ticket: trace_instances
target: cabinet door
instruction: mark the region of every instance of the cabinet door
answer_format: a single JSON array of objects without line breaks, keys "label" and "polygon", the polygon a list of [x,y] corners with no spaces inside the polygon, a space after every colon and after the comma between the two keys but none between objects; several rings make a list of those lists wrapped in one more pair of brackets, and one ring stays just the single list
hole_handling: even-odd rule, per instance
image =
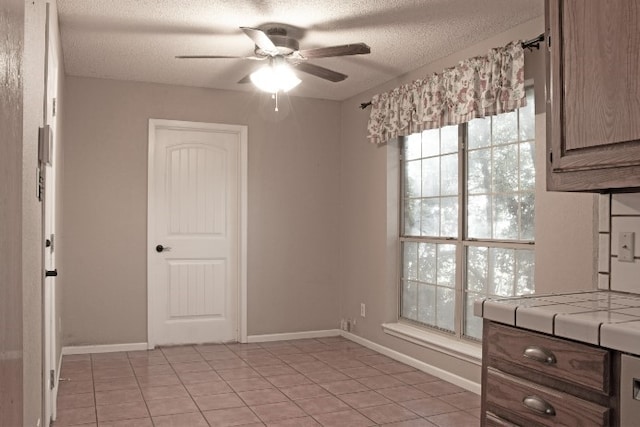
[{"label": "cabinet door", "polygon": [[547,57],[548,70],[547,113],[547,143],[549,148],[547,185],[550,190],[593,191],[614,188],[640,187],[640,0],[585,1],[581,0],[546,0],[547,28],[550,42]]}]

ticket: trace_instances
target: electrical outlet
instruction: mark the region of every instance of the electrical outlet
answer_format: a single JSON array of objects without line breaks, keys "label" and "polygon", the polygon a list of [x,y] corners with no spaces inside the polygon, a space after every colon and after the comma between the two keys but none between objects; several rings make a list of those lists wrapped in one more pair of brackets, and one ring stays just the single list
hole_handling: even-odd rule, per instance
[{"label": "electrical outlet", "polygon": [[360,314],[362,318],[366,317],[366,307],[365,303],[361,303],[360,306]]}]

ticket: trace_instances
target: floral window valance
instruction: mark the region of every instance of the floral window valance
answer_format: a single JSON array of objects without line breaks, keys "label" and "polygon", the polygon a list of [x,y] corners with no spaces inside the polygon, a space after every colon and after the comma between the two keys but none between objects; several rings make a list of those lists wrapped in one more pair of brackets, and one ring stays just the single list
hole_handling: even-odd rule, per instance
[{"label": "floral window valance", "polygon": [[375,95],[372,99],[368,129],[370,142],[378,144],[386,143],[390,139],[400,136],[406,136],[419,131],[467,122],[475,118],[493,115],[511,111],[526,105],[524,82],[524,52],[520,42],[513,42],[504,47],[491,49],[487,55],[471,58],[461,62],[456,66],[445,70],[441,73],[403,85],[388,92]]}]

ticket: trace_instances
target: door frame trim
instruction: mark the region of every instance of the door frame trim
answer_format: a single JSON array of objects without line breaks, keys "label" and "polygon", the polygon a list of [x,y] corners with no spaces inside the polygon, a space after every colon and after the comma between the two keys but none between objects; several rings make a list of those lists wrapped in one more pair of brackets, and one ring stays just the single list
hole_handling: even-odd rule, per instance
[{"label": "door frame trim", "polygon": [[149,290],[149,285],[151,257],[155,255],[155,243],[152,239],[156,224],[155,209],[154,180],[155,166],[154,161],[156,140],[155,133],[157,129],[216,130],[239,135],[238,182],[238,232],[238,296],[237,341],[243,343],[247,343],[247,236],[248,178],[248,127],[244,125],[238,125],[159,119],[149,119],[148,146],[148,167],[147,206],[147,342],[149,350],[154,348],[157,340],[157,331],[154,327],[151,306],[155,302],[152,294]]}]

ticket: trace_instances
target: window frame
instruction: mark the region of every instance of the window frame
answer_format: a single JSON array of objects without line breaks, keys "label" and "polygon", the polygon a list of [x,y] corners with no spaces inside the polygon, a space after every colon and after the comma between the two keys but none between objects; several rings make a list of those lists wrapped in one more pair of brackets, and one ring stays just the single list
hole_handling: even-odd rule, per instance
[{"label": "window frame", "polygon": [[[396,283],[398,300],[397,309],[397,321],[422,330],[428,333],[435,333],[461,342],[478,343],[482,340],[465,334],[465,318],[467,286],[467,255],[468,247],[504,248],[518,250],[526,249],[535,252],[535,231],[532,241],[520,240],[477,238],[468,238],[467,222],[468,190],[467,162],[468,154],[468,122],[458,125],[458,228],[456,237],[424,236],[405,236],[405,203],[407,199],[404,192],[406,173],[404,150],[409,137],[398,137],[399,180],[398,185],[399,204],[398,239],[398,263]],[[404,249],[404,242],[412,242],[438,244],[453,244],[456,248],[455,264],[454,307],[454,332],[446,330],[411,319],[402,316],[403,302]],[[534,148],[537,144],[537,135],[533,135]],[[526,90],[534,90],[533,85],[527,85]],[[519,135],[517,144],[530,140],[521,140]],[[533,114],[535,123],[535,102]],[[535,148],[534,150],[534,167],[535,165]],[[535,195],[535,186],[533,191]]]}]

